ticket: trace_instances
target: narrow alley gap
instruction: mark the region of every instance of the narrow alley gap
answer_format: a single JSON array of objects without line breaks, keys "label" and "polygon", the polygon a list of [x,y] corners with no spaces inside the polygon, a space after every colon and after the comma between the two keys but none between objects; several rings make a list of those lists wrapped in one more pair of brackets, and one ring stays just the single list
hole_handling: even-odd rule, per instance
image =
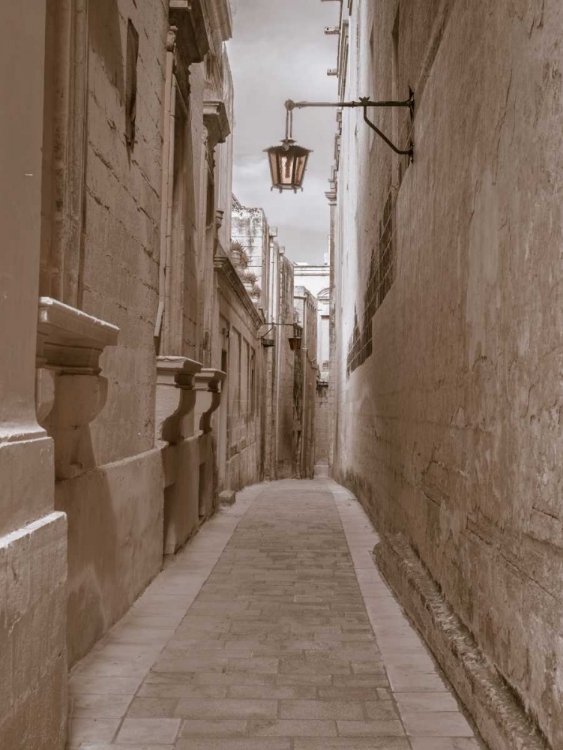
[{"label": "narrow alley gap", "polygon": [[74,670],[70,680],[70,750],[104,750],[135,747],[139,750],[277,750],[476,750],[481,746],[427,652],[374,565],[371,552],[378,539],[365,512],[349,492],[328,479],[309,481],[289,480],[253,486],[240,493],[236,504],[216,515],[153,582],[131,610]]}]

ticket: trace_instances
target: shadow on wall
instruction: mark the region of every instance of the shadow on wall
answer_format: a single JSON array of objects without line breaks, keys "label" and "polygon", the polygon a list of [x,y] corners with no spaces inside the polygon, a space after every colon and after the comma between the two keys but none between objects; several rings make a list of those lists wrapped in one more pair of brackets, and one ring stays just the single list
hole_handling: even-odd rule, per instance
[{"label": "shadow on wall", "polygon": [[75,478],[58,482],[55,489],[56,508],[68,515],[68,658],[70,667],[86,655],[95,643],[129,608],[162,566],[163,509],[162,494],[164,485],[160,450],[155,450],[89,471]]},{"label": "shadow on wall", "polygon": [[91,48],[102,60],[108,79],[118,91],[122,102],[125,95],[125,88],[123,64],[124,59],[120,27],[120,18],[117,0],[97,0],[89,5],[88,18]]},{"label": "shadow on wall", "polygon": [[258,441],[253,443],[231,457],[227,462],[225,487],[231,490],[238,491],[249,485],[262,481],[263,474],[259,467],[259,459],[260,457]]}]

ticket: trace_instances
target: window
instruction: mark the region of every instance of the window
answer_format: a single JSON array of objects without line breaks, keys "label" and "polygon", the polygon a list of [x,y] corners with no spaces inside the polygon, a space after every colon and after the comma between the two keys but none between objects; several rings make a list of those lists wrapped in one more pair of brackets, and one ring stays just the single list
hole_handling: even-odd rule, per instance
[{"label": "window", "polygon": [[137,106],[137,66],[139,46],[139,35],[130,19],[128,22],[127,41],[126,78],[126,113],[125,136],[127,145],[132,149],[135,142],[136,112]]}]

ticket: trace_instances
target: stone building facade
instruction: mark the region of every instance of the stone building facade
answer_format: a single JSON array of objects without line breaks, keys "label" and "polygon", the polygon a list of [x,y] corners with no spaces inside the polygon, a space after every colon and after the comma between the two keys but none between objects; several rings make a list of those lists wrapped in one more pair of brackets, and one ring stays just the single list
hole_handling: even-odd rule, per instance
[{"label": "stone building facade", "polygon": [[271,309],[271,280],[273,257],[272,239],[267,218],[262,208],[256,207],[244,207],[233,195],[233,204],[231,237],[233,244],[241,247],[246,256],[246,262],[242,277],[257,306],[266,316]]},{"label": "stone building facade", "polygon": [[[263,209],[256,207],[246,207],[233,197],[232,232],[232,249],[239,261],[241,252],[245,258],[239,274],[265,322],[260,334],[265,359],[264,363],[265,373],[263,447],[264,477],[269,480],[282,479],[297,476],[301,469],[300,449],[297,444],[300,439],[300,430],[295,428],[295,421],[301,408],[301,386],[296,387],[296,378],[300,378],[300,354],[289,349],[288,338],[292,336],[295,319],[294,294],[298,267],[285,256],[285,249],[277,240],[277,229],[269,225]],[[300,405],[295,406],[296,397]]]},{"label": "stone building facade", "polygon": [[[62,748],[65,740],[67,695],[66,618],[66,577],[67,531],[65,514],[55,510],[54,483],[55,460],[53,440],[39,423],[36,408],[36,351],[41,230],[41,193],[46,3],[37,1],[25,8],[30,17],[22,24],[20,3],[10,2],[3,6],[0,34],[0,58],[4,70],[28,70],[25,87],[18,76],[2,76],[1,94],[4,116],[0,121],[0,193],[0,222],[4,233],[0,253],[0,311],[2,346],[0,377],[0,668],[2,676],[0,691],[0,747]],[[106,329],[98,334],[108,342],[114,339],[115,329]]]},{"label": "stone building facade", "polygon": [[331,462],[331,449],[333,438],[332,431],[333,415],[330,386],[331,367],[330,328],[330,288],[326,287],[317,296],[318,313],[317,318],[317,327],[318,349],[317,360],[319,370],[318,374],[315,413],[315,476],[324,476],[328,475]]},{"label": "stone building facade", "polygon": [[224,400],[220,407],[219,418],[224,426],[219,431],[219,490],[238,490],[245,486],[262,480],[264,475],[264,459],[263,450],[265,422],[265,357],[258,335],[264,320],[245,287],[229,257],[225,253],[214,257],[217,276],[216,305],[219,335],[215,337],[215,362],[227,374],[224,383]]},{"label": "stone building facade", "polygon": [[335,374],[332,385],[336,406],[334,474],[358,494],[382,535],[376,559],[472,714],[491,749],[563,747],[562,570],[561,436],[561,267],[562,119],[560,34],[563,12],[559,1],[470,3],[442,0],[421,5],[407,0],[342,2],[338,70],[341,99],[407,100],[410,86],[416,98],[413,122],[407,109],[369,110],[369,117],[403,150],[414,136],[414,162],[396,154],[364,123],[361,110],[344,110],[338,116],[335,171],[330,194],[334,202]]},{"label": "stone building facade", "polygon": [[296,476],[298,471],[296,460],[294,423],[295,415],[294,403],[295,393],[294,385],[297,362],[300,353],[291,350],[287,339],[294,334],[293,325],[295,321],[294,296],[294,266],[285,254],[285,248],[274,243],[274,252],[275,260],[272,267],[277,282],[274,286],[274,295],[270,318],[272,322],[277,324],[271,334],[275,345],[271,350],[273,375],[271,383],[271,394],[269,400],[271,404],[272,423],[269,429],[271,449],[269,466],[271,479],[283,479]]},{"label": "stone building facade", "polygon": [[313,294],[303,286],[296,286],[294,290],[295,318],[301,330],[301,349],[295,353],[294,396],[294,413],[293,422],[294,444],[294,460],[298,477],[302,479],[311,479],[314,475],[315,451],[315,409],[318,374],[317,353],[317,301]]},{"label": "stone building facade", "polygon": [[[0,747],[53,750],[65,747],[68,671],[123,614],[161,568],[164,555],[176,552],[216,508],[220,488],[258,481],[263,476],[258,446],[262,444],[259,390],[264,371],[258,331],[263,320],[243,286],[224,265],[231,239],[233,89],[225,43],[232,33],[228,0],[147,3],[52,0],[27,6],[23,24],[20,4],[10,2],[2,9],[1,54],[5,70],[16,64],[27,73],[24,87],[19,75],[3,81],[0,99],[11,120],[2,119],[1,224],[6,239],[1,251],[0,319],[13,322],[1,330],[0,403],[0,688]],[[248,425],[247,445],[225,458],[241,428],[231,407],[234,393],[243,393],[236,405]],[[225,331],[241,336],[237,361],[233,344],[225,345]]]},{"label": "stone building facade", "polygon": [[330,264],[319,264],[295,263],[294,273],[297,285],[302,285],[312,293],[316,299],[317,309],[317,351],[316,358],[318,369],[314,425],[315,467],[315,476],[327,476],[331,462],[333,413],[332,404],[332,393],[329,389],[331,370],[331,317],[330,302],[331,298],[330,277]]}]

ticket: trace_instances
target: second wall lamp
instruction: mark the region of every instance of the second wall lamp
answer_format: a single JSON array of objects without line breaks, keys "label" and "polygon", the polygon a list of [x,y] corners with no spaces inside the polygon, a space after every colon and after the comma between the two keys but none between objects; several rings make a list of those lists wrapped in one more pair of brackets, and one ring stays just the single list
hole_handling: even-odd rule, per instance
[{"label": "second wall lamp", "polygon": [[409,99],[402,101],[372,101],[367,97],[361,97],[358,101],[344,102],[295,102],[291,100],[286,101],[286,136],[279,146],[274,146],[266,149],[269,158],[272,183],[272,189],[297,191],[302,188],[309,155],[311,150],[298,146],[293,138],[293,111],[297,109],[315,107],[354,108],[362,107],[366,124],[398,155],[409,155],[411,163],[414,158],[414,144],[412,138],[407,149],[399,149],[368,117],[368,108],[408,108],[410,112],[411,122],[414,117],[414,108],[415,104],[414,93],[409,87]]},{"label": "second wall lamp", "polygon": [[288,340],[291,351],[297,351],[301,349],[302,339],[302,329],[298,324],[292,323],[269,323],[270,327],[261,337],[262,346],[266,348],[274,346],[274,340],[272,339],[266,338],[275,326],[289,326],[293,327],[293,336],[289,337]]}]

